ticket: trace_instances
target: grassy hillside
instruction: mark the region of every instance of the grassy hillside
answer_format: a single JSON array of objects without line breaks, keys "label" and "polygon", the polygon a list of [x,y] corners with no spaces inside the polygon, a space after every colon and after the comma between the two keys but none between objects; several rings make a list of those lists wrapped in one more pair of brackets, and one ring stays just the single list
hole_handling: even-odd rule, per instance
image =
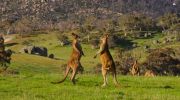
[{"label": "grassy hillside", "polygon": [[[85,44],[82,45],[86,57],[83,57],[81,62],[85,69],[85,74],[81,74],[77,75],[77,84],[73,85],[70,81],[69,76],[64,83],[55,85],[49,82],[60,80],[59,79],[63,78],[63,72],[61,66],[66,63],[68,59],[71,52],[71,46],[61,47],[58,42],[56,38],[55,32],[50,34],[43,34],[35,35],[31,37],[23,38],[18,37],[14,40],[7,44],[7,48],[9,48],[16,52],[12,57],[12,63],[9,68],[9,70],[14,70],[19,72],[19,74],[0,74],[0,100],[85,100],[83,99],[92,100],[105,100],[103,99],[111,100],[116,99],[114,100],[119,100],[123,99],[128,100],[180,100],[180,84],[180,77],[159,77],[161,76],[149,78],[143,76],[139,77],[126,76],[118,75],[118,80],[122,86],[117,88],[113,85],[112,81],[112,77],[108,77],[109,86],[105,88],[101,88],[102,80],[102,75],[98,74],[87,73],[93,70],[94,66],[99,62],[99,59],[93,59],[93,55],[95,54],[96,50],[92,50],[89,45]],[[38,56],[34,55],[24,54],[17,53],[23,46],[24,41],[31,41],[30,43],[34,45],[43,46],[47,47],[49,51],[47,52],[55,54],[55,57],[60,59],[56,60]],[[140,40],[135,40],[140,46],[153,44],[147,39],[138,39]],[[142,59],[144,59],[147,54],[143,52],[142,47],[137,47],[139,48],[133,50],[134,54],[142,53]],[[172,47],[180,47],[178,43],[173,43],[165,46]],[[155,36],[153,39],[159,38],[157,39],[163,38],[160,36]],[[114,57],[114,50],[111,50]]]}]

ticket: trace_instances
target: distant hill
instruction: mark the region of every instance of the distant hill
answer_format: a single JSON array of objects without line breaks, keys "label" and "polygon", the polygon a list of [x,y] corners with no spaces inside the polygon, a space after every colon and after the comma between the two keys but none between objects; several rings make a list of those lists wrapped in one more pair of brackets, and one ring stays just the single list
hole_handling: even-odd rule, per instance
[{"label": "distant hill", "polygon": [[24,16],[35,18],[33,17],[38,18],[44,21],[50,21],[57,22],[62,20],[73,19],[81,19],[81,17],[85,17],[90,15],[94,15],[98,18],[110,18],[116,16],[118,16],[125,13],[141,13],[145,14],[149,16],[155,17],[165,14],[163,13],[172,12],[179,13],[180,11],[180,0],[0,0],[0,7],[1,11],[0,14],[0,18],[2,21],[8,19],[14,21],[20,19]]}]

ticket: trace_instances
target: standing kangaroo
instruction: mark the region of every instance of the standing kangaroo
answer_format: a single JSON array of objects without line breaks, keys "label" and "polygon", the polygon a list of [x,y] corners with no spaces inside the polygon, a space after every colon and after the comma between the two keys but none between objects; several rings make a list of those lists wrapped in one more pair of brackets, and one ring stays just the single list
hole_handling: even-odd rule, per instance
[{"label": "standing kangaroo", "polygon": [[101,86],[103,87],[107,85],[107,76],[106,76],[108,71],[112,72],[114,83],[117,87],[118,85],[118,84],[116,76],[116,69],[114,61],[110,53],[108,45],[108,39],[109,35],[108,34],[104,35],[101,39],[100,49],[96,54],[94,57],[95,59],[99,53],[100,54],[100,58],[102,65],[102,73],[104,81],[103,85]]},{"label": "standing kangaroo", "polygon": [[73,40],[72,45],[73,49],[72,53],[70,57],[70,60],[68,61],[66,69],[64,78],[60,81],[56,82],[51,82],[55,84],[64,82],[70,70],[71,69],[72,69],[72,73],[71,80],[73,83],[74,85],[75,83],[75,77],[77,73],[78,69],[82,68],[80,61],[80,60],[83,54],[84,57],[84,54],[82,50],[82,48],[78,40],[79,38],[79,36],[73,33],[72,32]]}]

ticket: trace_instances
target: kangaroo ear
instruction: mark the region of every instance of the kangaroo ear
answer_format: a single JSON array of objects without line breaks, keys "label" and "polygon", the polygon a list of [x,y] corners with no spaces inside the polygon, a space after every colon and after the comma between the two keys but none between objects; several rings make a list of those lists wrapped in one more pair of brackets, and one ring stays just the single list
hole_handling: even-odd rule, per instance
[{"label": "kangaroo ear", "polygon": [[106,34],[107,39],[109,36],[109,34]]}]

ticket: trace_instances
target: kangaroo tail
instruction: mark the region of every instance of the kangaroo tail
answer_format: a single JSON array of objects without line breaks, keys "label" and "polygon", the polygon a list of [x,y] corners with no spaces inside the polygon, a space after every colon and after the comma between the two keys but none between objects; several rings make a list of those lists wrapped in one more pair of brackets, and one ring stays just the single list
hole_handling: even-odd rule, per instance
[{"label": "kangaroo tail", "polygon": [[64,82],[66,78],[67,77],[70,70],[70,67],[67,67],[66,70],[65,75],[63,79],[57,82],[50,82],[53,84],[58,84]]}]

